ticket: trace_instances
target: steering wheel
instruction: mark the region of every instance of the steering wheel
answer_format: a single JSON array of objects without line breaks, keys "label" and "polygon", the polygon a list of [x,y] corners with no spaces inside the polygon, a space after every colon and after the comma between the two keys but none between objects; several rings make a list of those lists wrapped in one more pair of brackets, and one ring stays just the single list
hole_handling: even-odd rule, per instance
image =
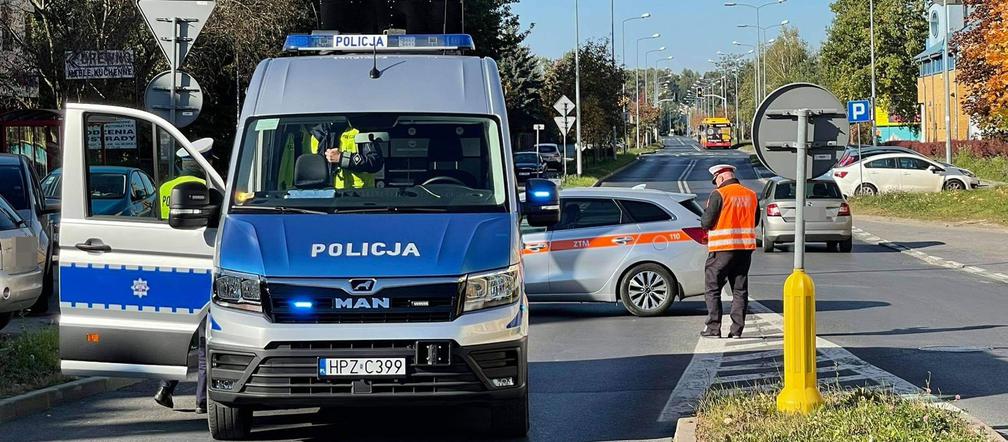
[{"label": "steering wheel", "polygon": [[469,187],[460,180],[456,178],[447,176],[437,176],[429,179],[422,183],[421,186],[425,186],[436,183],[440,181],[444,181],[452,184],[456,184],[465,187]]}]

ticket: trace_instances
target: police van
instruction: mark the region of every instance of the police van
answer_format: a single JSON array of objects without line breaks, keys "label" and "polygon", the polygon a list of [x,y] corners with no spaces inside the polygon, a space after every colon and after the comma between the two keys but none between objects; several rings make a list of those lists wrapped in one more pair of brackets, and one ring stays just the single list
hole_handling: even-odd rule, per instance
[{"label": "police van", "polygon": [[[492,59],[461,55],[475,47],[469,35],[390,35],[346,36],[318,33],[288,37],[284,49],[294,55],[261,61],[250,83],[225,181],[191,143],[165,120],[139,110],[90,104],[68,104],[66,110],[60,273],[60,363],[64,374],[127,376],[184,380],[190,372],[188,358],[201,326],[206,333],[209,425],[213,438],[234,439],[249,435],[253,410],[311,407],[479,403],[491,407],[489,427],[497,434],[524,435],[528,429],[527,344],[528,316],[518,224],[524,216],[532,226],[556,223],[559,213],[557,190],[550,181],[532,180],[520,197],[514,175],[505,101],[496,64]],[[178,151],[191,155],[203,176],[172,188],[167,220],[154,210],[142,217],[96,215],[91,209],[101,195],[87,190],[98,165],[127,165],[145,170],[156,183],[124,183],[124,190],[156,188],[179,175]],[[113,128],[129,132],[132,138],[109,148],[98,143],[101,132]]]}]

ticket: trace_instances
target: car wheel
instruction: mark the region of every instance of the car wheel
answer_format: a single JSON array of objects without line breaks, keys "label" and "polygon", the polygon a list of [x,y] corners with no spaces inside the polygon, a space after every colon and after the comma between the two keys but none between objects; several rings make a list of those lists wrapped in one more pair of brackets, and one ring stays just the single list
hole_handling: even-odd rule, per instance
[{"label": "car wheel", "polygon": [[955,191],[966,190],[965,184],[961,181],[957,179],[952,179],[944,183],[944,190],[949,191]]},{"label": "car wheel", "polygon": [[528,396],[527,394],[520,398],[505,400],[491,406],[491,431],[494,436],[502,436],[510,438],[518,438],[526,436],[529,430],[529,409]]},{"label": "car wheel", "polygon": [[208,423],[210,432],[213,439],[220,440],[238,440],[246,438],[250,434],[252,423],[252,409],[227,406],[216,402],[208,398]]},{"label": "car wheel", "polygon": [[851,239],[846,239],[848,240],[841,241],[839,244],[839,251],[843,253],[849,253],[852,251],[853,245],[853,240]]},{"label": "car wheel", "polygon": [[770,239],[766,237],[765,229],[762,229],[762,236],[761,240],[762,246],[762,250],[766,253],[773,253],[775,250],[775,241]]},{"label": "car wheel", "polygon": [[620,285],[620,298],[627,310],[633,315],[644,317],[663,315],[673,301],[677,293],[677,284],[671,274],[662,266],[652,263],[638,264],[627,272]]},{"label": "car wheel", "polygon": [[826,247],[828,251],[836,251],[838,247],[838,242],[834,241],[830,241],[826,243]]},{"label": "car wheel", "polygon": [[878,189],[874,185],[868,184],[862,184],[855,190],[855,194],[859,196],[874,196],[878,194]]},{"label": "car wheel", "polygon": [[0,330],[1,330],[7,326],[13,318],[14,312],[6,312],[4,313],[0,313]]}]

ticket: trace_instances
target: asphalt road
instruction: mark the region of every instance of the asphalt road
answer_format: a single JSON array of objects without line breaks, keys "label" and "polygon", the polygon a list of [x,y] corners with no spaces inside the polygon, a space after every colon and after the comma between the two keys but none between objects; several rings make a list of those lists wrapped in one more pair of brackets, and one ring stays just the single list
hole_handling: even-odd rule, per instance
[{"label": "asphalt road", "polygon": [[[930,385],[934,393],[963,398],[955,403],[1001,430],[1008,429],[1008,341],[1008,321],[1005,317],[1005,285],[956,271],[936,267],[883,247],[857,243],[853,254],[828,253],[822,246],[810,245],[806,265],[817,283],[818,335],[843,346],[861,358],[916,385]],[[531,308],[530,375],[532,426],[529,440],[613,440],[670,438],[674,432],[674,421],[659,421],[659,416],[692,356],[706,311],[701,299],[675,304],[667,317],[634,318],[615,305],[586,305],[536,304]],[[193,384],[183,384],[176,398],[176,411],[157,407],[150,398],[156,386],[152,381],[0,425],[0,439],[32,440],[207,440],[205,417],[193,414]],[[302,410],[256,413],[253,439],[308,440],[397,440],[402,439],[457,440],[478,438],[488,416],[478,409],[423,408],[396,410]],[[702,152],[690,138],[667,138],[665,149],[638,161],[602,185],[628,187],[644,183],[650,188],[696,193],[702,202],[713,188],[706,168],[721,163],[736,164],[744,184],[758,190],[761,172],[752,167],[748,155],[734,151]],[[781,312],[781,284],[791,269],[791,254],[782,252],[767,255],[757,251],[752,272],[752,297],[777,312]]]}]

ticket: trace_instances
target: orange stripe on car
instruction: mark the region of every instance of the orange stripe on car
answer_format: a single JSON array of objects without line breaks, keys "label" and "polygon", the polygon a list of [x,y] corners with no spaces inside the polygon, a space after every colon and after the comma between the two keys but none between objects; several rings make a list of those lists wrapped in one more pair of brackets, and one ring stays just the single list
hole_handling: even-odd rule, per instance
[{"label": "orange stripe on car", "polygon": [[689,241],[690,237],[681,230],[679,231],[649,232],[638,234],[608,235],[604,236],[552,241],[548,242],[542,241],[525,243],[522,254],[533,254],[585,249],[625,246],[630,246],[640,243],[656,243]]}]

